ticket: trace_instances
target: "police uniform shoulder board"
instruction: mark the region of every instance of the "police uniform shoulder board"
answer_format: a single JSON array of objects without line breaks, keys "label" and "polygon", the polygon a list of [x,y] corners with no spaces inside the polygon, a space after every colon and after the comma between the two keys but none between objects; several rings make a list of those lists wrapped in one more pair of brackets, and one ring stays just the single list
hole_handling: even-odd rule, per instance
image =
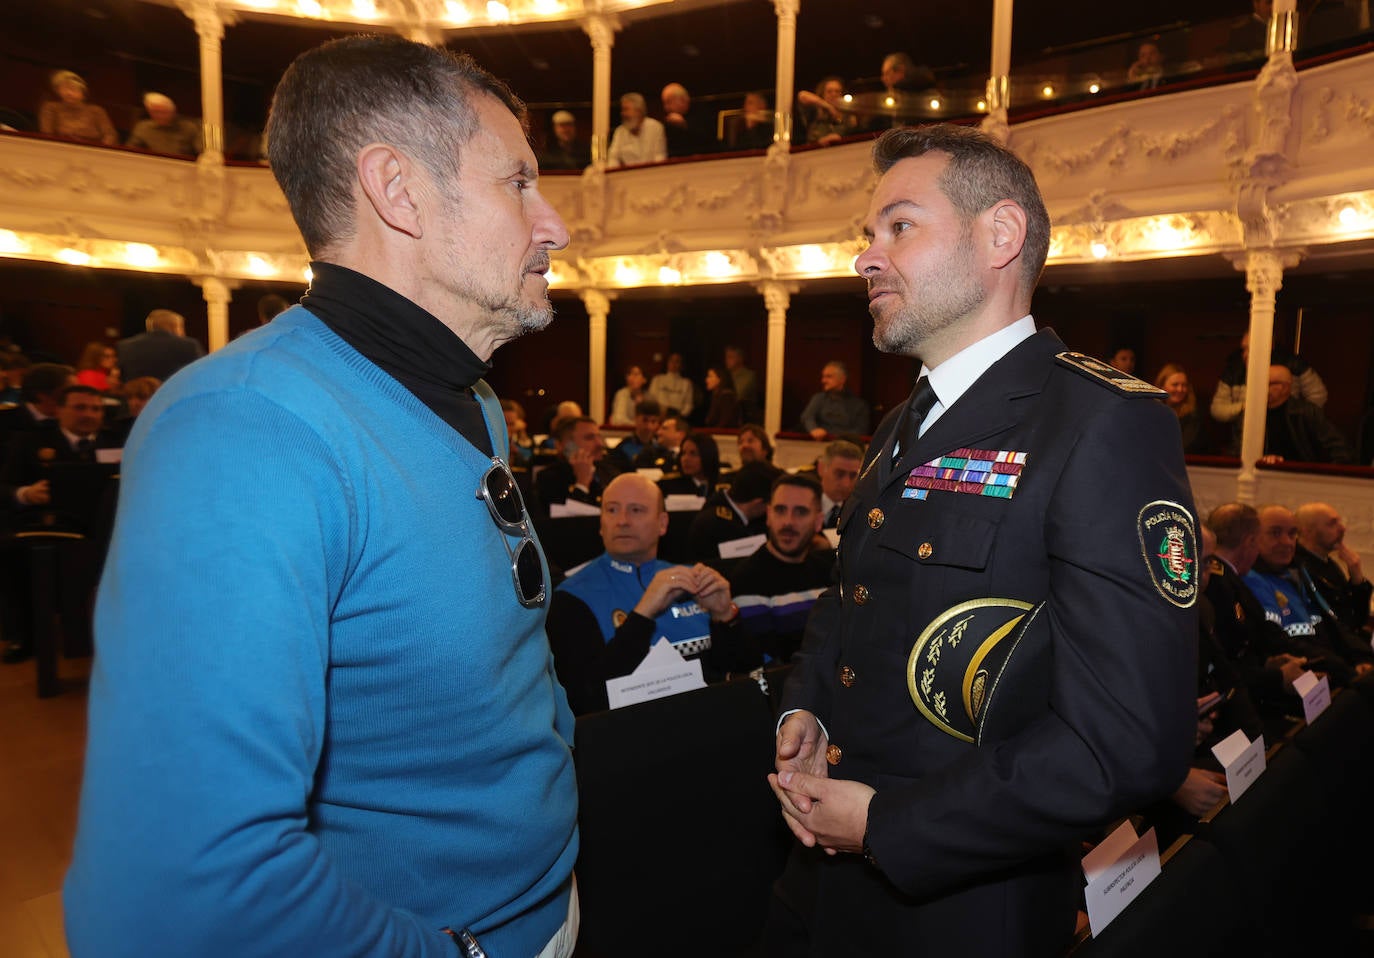
[{"label": "police uniform shoulder board", "polygon": [[1099,384],[1123,394],[1144,396],[1152,398],[1163,398],[1167,395],[1166,391],[1117,369],[1098,359],[1076,351],[1065,351],[1057,354],[1055,358],[1059,364]]}]

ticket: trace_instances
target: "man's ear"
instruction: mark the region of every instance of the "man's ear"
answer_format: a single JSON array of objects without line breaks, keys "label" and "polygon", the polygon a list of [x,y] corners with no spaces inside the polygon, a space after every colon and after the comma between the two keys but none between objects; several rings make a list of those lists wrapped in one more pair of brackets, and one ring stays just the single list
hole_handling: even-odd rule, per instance
[{"label": "man's ear", "polygon": [[659,515],[659,537],[662,538],[668,530],[670,519],[669,513],[665,510],[660,510]]},{"label": "man's ear", "polygon": [[1001,269],[1015,261],[1023,248],[1026,237],[1027,217],[1020,205],[1009,199],[998,202],[985,213],[989,230],[989,241],[987,248],[990,255],[989,264],[992,268]]},{"label": "man's ear", "polygon": [[418,239],[424,234],[417,178],[417,167],[407,156],[391,145],[383,143],[374,143],[366,146],[359,152],[356,162],[358,180],[363,193],[378,217],[390,227]]}]

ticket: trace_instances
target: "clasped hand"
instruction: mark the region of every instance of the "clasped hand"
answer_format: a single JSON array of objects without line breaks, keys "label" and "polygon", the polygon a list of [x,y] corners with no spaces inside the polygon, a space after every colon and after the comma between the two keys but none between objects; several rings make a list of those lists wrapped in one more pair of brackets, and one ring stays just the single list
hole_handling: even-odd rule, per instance
[{"label": "clasped hand", "polygon": [[807,847],[822,846],[831,856],[840,852],[861,852],[867,827],[869,804],[876,793],[871,787],[860,782],[829,778],[826,754],[828,741],[815,716],[804,710],[788,715],[777,734],[776,771],[768,775],[768,781],[780,803],[785,822],[796,837]]}]

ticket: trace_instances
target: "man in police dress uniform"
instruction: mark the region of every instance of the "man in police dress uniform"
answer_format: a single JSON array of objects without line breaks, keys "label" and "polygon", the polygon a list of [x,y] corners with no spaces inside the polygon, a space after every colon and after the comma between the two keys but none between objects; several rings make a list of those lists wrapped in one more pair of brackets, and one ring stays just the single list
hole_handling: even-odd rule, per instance
[{"label": "man in police dress uniform", "polygon": [[1036,330],[1028,308],[1049,246],[1049,219],[1029,168],[975,130],[937,126],[886,132],[874,150],[879,179],[864,228],[872,243],[855,268],[867,280],[877,348],[922,360],[922,376],[908,403],[888,414],[872,439],[865,468],[841,514],[838,583],[819,598],[784,696],[772,784],[789,827],[808,850],[794,855],[774,903],[773,950],[789,954],[1054,955],[1069,943],[1081,884],[1076,845],[1119,816],[1176,790],[1186,776],[1195,731],[1196,529],[1176,423],[1152,387],[1066,348],[1050,329]]}]

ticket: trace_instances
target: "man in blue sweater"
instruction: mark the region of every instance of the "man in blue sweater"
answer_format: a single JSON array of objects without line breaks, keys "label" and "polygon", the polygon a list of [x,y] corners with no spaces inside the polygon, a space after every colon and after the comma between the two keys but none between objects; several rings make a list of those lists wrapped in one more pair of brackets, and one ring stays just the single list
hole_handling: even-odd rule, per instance
[{"label": "man in blue sweater", "polygon": [[539,191],[520,101],[469,58],[394,37],[355,36],[304,53],[286,72],[275,94],[268,130],[271,164],[314,261],[312,286],[301,304],[180,374],[151,401],[128,440],[116,533],[100,590],[87,757],[77,839],[64,897],[70,952],[79,956],[549,956],[570,954],[576,932],[576,786],[570,751],[574,721],[554,674],[545,631],[548,567],[501,453],[508,448],[502,412],[482,377],[497,346],[552,321],[545,277],[551,251],[567,245],[566,227]]}]

